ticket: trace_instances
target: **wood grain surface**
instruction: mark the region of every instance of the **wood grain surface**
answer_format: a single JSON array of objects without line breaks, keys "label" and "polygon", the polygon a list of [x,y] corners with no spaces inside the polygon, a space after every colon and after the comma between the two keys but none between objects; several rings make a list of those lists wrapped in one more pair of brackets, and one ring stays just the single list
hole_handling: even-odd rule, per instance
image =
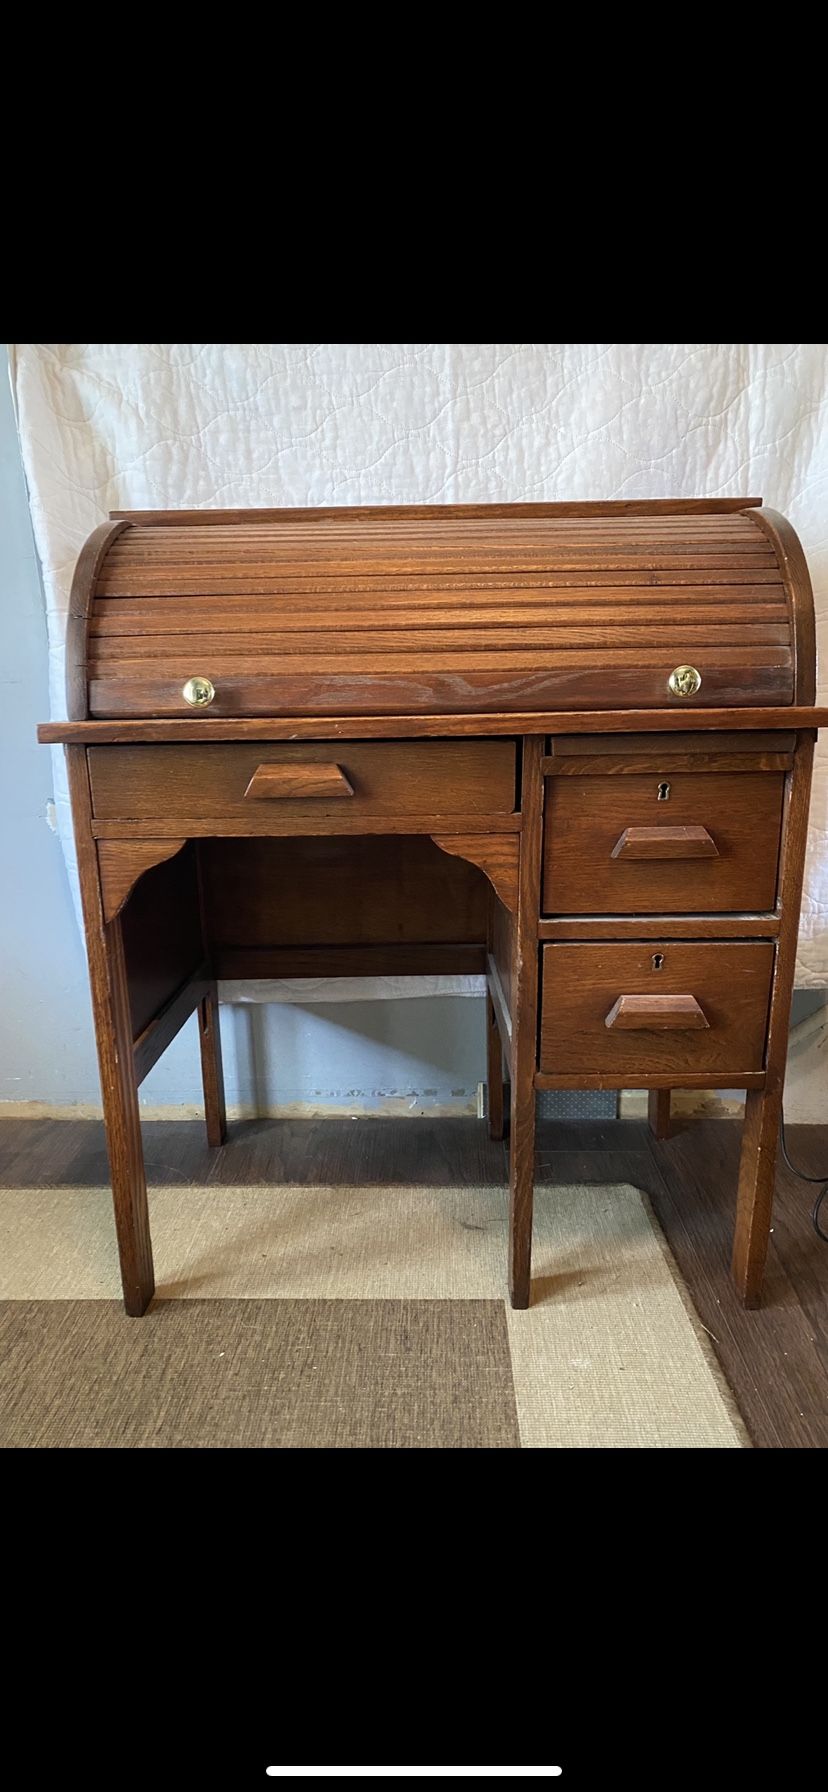
[{"label": "wood grain surface", "polygon": [[[174,815],[205,818],[237,817],[246,826],[268,828],[307,816],[316,826],[326,817],[326,799],[333,802],[333,820],[352,828],[368,816],[511,815],[515,808],[516,748],[511,740],[398,741],[353,743],[337,755],[331,780],[332,755],[326,744],[235,744],[115,747],[89,750],[90,781],[96,819],[139,819],[157,816],[161,789],[167,825]],[[270,803],[250,800],[251,784],[265,790],[271,780],[278,780],[278,796]],[[342,778],[353,790],[346,803],[340,795]],[[306,788],[321,771],[324,787]],[[283,782],[291,775],[296,779],[295,789]]]},{"label": "wood grain surface", "polygon": [[[548,778],[544,835],[543,905],[545,914],[641,914],[774,909],[785,773],[777,772],[724,773],[676,771],[666,780],[656,771],[603,778],[592,775]],[[659,794],[667,781],[667,801]]]},{"label": "wood grain surface", "polygon": [[[651,942],[557,943],[543,946],[540,1051],[541,1072],[566,1074],[607,1072],[620,1077],[620,1087],[642,1087],[649,1073],[673,1074],[678,1087],[686,1075],[708,1075],[714,1088],[729,1071],[762,1071],[774,951],[771,942]],[[608,1030],[605,1020],[621,996],[660,1000],[677,995],[695,1000],[709,1025],[701,1031],[638,1031]]]},{"label": "wood grain surface", "polygon": [[[184,716],[183,685],[195,674],[212,680],[211,716],[446,714],[498,709],[519,712],[545,707],[604,708],[609,687],[619,707],[790,704],[797,695],[793,662],[807,684],[808,629],[795,619],[796,603],[808,606],[798,563],[773,527],[757,527],[754,508],[748,502],[728,508],[535,506],[378,508],[166,518],[118,517],[111,526],[120,532],[90,566],[86,650],[89,711],[93,716]],[[690,662],[701,672],[701,688],[691,700],[674,699],[666,683],[674,667]]]}]

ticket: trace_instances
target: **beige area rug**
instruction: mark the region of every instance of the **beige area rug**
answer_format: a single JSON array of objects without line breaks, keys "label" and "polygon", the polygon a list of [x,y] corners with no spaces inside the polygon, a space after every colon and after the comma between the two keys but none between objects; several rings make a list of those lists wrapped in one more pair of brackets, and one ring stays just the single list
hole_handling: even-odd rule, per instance
[{"label": "beige area rug", "polygon": [[0,1440],[7,1445],[227,1445],[295,1447],[745,1447],[747,1435],[646,1201],[631,1185],[537,1188],[532,1306],[516,1313],[505,1304],[506,1202],[499,1188],[175,1186],[153,1189],[150,1199],[158,1294],[143,1321],[123,1316],[108,1189],[11,1189],[0,1193],[2,1340],[0,1347]]}]

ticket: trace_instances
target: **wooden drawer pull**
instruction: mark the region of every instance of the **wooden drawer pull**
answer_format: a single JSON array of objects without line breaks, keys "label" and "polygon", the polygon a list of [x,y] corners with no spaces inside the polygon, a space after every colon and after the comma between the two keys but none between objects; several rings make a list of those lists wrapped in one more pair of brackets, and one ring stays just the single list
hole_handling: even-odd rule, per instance
[{"label": "wooden drawer pull", "polygon": [[606,1016],[605,1026],[616,1030],[677,1031],[708,1029],[709,1024],[700,1005],[692,995],[673,995],[651,996],[621,995]]},{"label": "wooden drawer pull", "polygon": [[304,764],[263,764],[255,772],[244,793],[246,798],[262,799],[315,798],[328,799],[354,796],[354,788],[340,766],[335,763],[308,763]]},{"label": "wooden drawer pull", "polygon": [[715,842],[704,826],[647,826],[626,828],[612,850],[611,857],[615,859],[638,860],[711,858],[719,855]]}]

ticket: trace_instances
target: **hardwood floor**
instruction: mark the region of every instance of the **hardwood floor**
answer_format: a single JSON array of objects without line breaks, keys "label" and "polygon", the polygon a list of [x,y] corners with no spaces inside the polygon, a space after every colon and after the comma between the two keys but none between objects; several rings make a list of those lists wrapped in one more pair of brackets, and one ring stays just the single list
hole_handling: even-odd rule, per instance
[{"label": "hardwood floor", "polygon": [[[737,1300],[728,1275],[740,1132],[737,1121],[679,1120],[673,1139],[656,1144],[643,1122],[614,1121],[539,1125],[538,1176],[543,1181],[632,1182],[648,1193],[702,1322],[706,1328],[757,1447],[828,1447],[828,1248],[811,1229],[810,1211],[815,1191],[780,1166],[763,1306],[747,1313]],[[232,1124],[226,1146],[209,1151],[202,1122],[150,1122],[144,1128],[148,1180],[250,1185],[265,1181],[394,1183],[413,1180],[433,1186],[502,1182],[506,1201],[505,1147],[488,1139],[486,1126],[477,1120],[252,1121]],[[0,1123],[0,1187],[103,1183],[108,1180],[102,1125],[93,1121],[7,1120]],[[828,1126],[789,1128],[788,1146],[794,1161],[813,1174],[828,1170]]]}]

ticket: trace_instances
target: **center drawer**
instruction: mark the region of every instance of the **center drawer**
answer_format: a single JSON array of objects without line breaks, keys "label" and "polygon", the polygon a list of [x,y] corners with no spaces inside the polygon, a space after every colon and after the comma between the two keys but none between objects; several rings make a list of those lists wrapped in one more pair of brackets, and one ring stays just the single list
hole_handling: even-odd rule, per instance
[{"label": "center drawer", "polygon": [[648,1075],[711,1076],[711,1086],[727,1086],[720,1080],[762,1070],[774,951],[773,942],[681,942],[652,940],[638,942],[554,943],[543,947],[539,1068],[544,1074],[569,1076],[581,1072],[606,1076],[609,1086],[634,1087]]},{"label": "center drawer", "polygon": [[653,771],[612,776],[578,775],[553,776],[546,779],[542,905],[544,914],[641,914],[744,911],[760,912],[775,907],[784,778],[782,771],[733,772]]},{"label": "center drawer", "polygon": [[268,818],[318,822],[329,816],[346,825],[371,817],[422,817],[424,821],[445,817],[502,817],[514,813],[516,789],[516,744],[511,739],[296,743],[224,743],[93,747],[88,752],[93,811],[97,819],[141,820],[162,817],[244,819],[266,828]]}]

